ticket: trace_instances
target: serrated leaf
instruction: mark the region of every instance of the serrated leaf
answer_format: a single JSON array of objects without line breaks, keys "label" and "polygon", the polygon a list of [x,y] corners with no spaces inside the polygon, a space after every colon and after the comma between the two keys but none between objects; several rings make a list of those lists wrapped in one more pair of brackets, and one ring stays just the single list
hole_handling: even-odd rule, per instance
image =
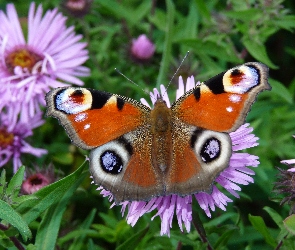
[{"label": "serrated leaf", "polygon": [[295,235],[295,214],[292,214],[283,221],[284,225],[289,232],[294,235]]},{"label": "serrated leaf", "polygon": [[24,176],[25,167],[23,166],[21,166],[15,174],[14,174],[9,183],[6,190],[6,195],[12,197],[12,200],[18,196],[19,192],[20,191]]},{"label": "serrated leaf", "polygon": [[248,51],[251,55],[252,56],[259,61],[274,69],[276,69],[279,67],[272,63],[267,54],[266,50],[265,45],[261,44],[259,44],[253,39],[249,40],[251,39],[244,38],[246,39],[243,39],[243,43]]},{"label": "serrated leaf", "polygon": [[17,211],[22,214],[24,219],[28,224],[35,220],[42,213],[49,207],[53,204],[59,201],[64,194],[75,182],[81,175],[85,178],[86,172],[82,175],[82,172],[84,168],[85,163],[73,173],[62,179],[43,188],[33,194],[37,197],[37,199],[31,200],[24,202],[18,207],[17,206]]},{"label": "serrated leaf", "polygon": [[130,250],[135,249],[138,244],[139,244],[141,240],[147,233],[149,229],[149,226],[147,226],[147,227],[141,230],[128,239],[126,241],[116,248],[116,250],[123,250],[127,249]]},{"label": "serrated leaf", "polygon": [[255,229],[262,234],[267,244],[268,244],[273,247],[276,247],[277,244],[273,237],[270,233],[267,227],[266,226],[264,221],[262,217],[260,216],[252,216],[250,213],[248,217],[249,219],[249,220]]},{"label": "serrated leaf", "polygon": [[5,202],[1,200],[0,201],[0,212],[1,210],[0,217],[3,221],[4,220],[10,224],[18,230],[25,242],[27,239],[32,237],[32,234],[29,228],[27,223],[23,219],[20,214],[15,211],[10,205]]}]

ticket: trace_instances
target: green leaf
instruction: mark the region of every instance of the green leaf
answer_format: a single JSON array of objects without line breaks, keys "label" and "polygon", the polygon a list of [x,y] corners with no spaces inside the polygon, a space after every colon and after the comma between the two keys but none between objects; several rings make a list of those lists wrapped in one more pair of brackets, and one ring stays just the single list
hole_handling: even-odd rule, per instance
[{"label": "green leaf", "polygon": [[12,200],[18,196],[19,192],[20,191],[24,176],[25,167],[23,165],[22,168],[21,166],[15,174],[14,174],[9,183],[6,190],[6,195],[12,197]]},{"label": "green leaf", "polygon": [[[80,226],[79,229],[84,231],[89,230],[90,227],[93,221],[97,210],[96,209],[92,209],[88,216],[83,222]],[[86,236],[86,234],[84,233],[74,238],[75,239],[73,243],[69,249],[69,250],[82,249],[84,240],[85,240]],[[90,230],[93,231],[95,230]]]},{"label": "green leaf", "polygon": [[194,53],[199,54],[199,57],[203,59],[204,54],[205,55],[209,55],[216,58],[217,54],[219,58],[223,58],[224,60],[229,62],[240,63],[241,61],[226,44],[217,44],[216,42],[208,41],[204,41],[200,39],[196,38],[194,39],[183,39],[179,41],[177,41],[183,45],[185,45],[194,50]]},{"label": "green leaf", "polygon": [[197,37],[197,33],[199,21],[199,12],[198,12],[196,7],[196,3],[194,1],[191,6],[189,10],[189,13],[187,17],[185,23],[184,32],[185,37],[189,38],[193,38]]},{"label": "green leaf", "polygon": [[84,167],[83,168],[83,164],[77,171],[72,174],[75,178],[70,182],[65,181],[67,177],[63,179],[64,181],[59,183],[61,185],[64,183],[71,183],[71,185],[67,185],[67,188],[62,190],[64,191],[59,194],[58,202],[53,204],[46,212],[42,220],[37,232],[35,244],[38,249],[50,250],[55,248],[57,238],[63,214],[70,199],[75,191],[84,179],[86,174],[80,174]]},{"label": "green leaf", "polygon": [[234,232],[238,231],[238,227],[234,226],[229,226],[231,227],[225,226],[223,232],[219,238],[218,236],[218,239],[216,243],[214,245],[214,249],[223,249],[221,248],[227,245],[227,244]]},{"label": "green leaf", "polygon": [[9,223],[18,230],[25,242],[27,239],[32,237],[32,234],[29,228],[27,223],[25,221],[21,216],[21,215],[14,210],[10,205],[5,202],[1,200],[0,201],[0,212],[1,210],[0,217],[3,221],[4,220]]},{"label": "green leaf", "polygon": [[238,217],[239,216],[235,213],[231,212],[226,212],[228,213],[223,213],[223,214],[215,218],[210,220],[206,223],[204,224],[205,228],[212,227],[216,227],[216,225],[219,225],[223,223],[227,220],[230,219],[234,219]]},{"label": "green leaf", "polygon": [[295,235],[295,214],[293,214],[289,216],[283,221],[284,225],[289,232],[294,235]]},{"label": "green leaf", "polygon": [[287,30],[293,32],[293,30],[295,27],[295,15],[287,15],[289,16],[285,16],[281,19],[275,21],[275,24],[282,28]]},{"label": "green leaf", "polygon": [[273,220],[278,226],[278,227],[283,228],[283,219],[280,214],[276,213],[278,212],[273,209],[269,207],[264,207],[263,209],[268,213]]},{"label": "green leaf", "polygon": [[37,199],[25,201],[18,208],[17,206],[17,211],[22,214],[24,219],[28,224],[35,220],[42,213],[49,207],[60,200],[71,186],[79,179],[85,177],[88,172],[86,171],[82,174],[84,167],[85,162],[82,166],[73,173],[62,179],[56,182],[41,189],[34,194],[37,198]]},{"label": "green leaf", "polygon": [[251,20],[256,19],[261,17],[261,12],[258,8],[256,9],[253,8],[251,9],[236,11],[227,11],[223,13],[224,15],[228,17],[237,19],[247,21],[249,21],[249,16],[251,16]]},{"label": "green leaf", "polygon": [[279,96],[287,102],[287,103],[292,104],[293,102],[293,97],[289,90],[281,83],[273,79],[269,79],[270,84],[272,87],[272,92]]},{"label": "green leaf", "polygon": [[272,63],[267,54],[265,46],[262,44],[257,43],[254,39],[250,39],[246,38],[244,40],[243,38],[243,43],[248,51],[251,55],[252,56],[259,61],[266,64],[267,65],[271,68],[276,69],[279,67]]},{"label": "green leaf", "polygon": [[276,247],[277,244],[273,237],[270,233],[267,227],[266,226],[264,221],[262,217],[260,216],[252,216],[250,213],[248,217],[249,219],[249,220],[255,229],[262,234],[267,244],[268,243],[270,246],[275,247]]},{"label": "green leaf", "polygon": [[280,214],[279,214],[273,209],[269,207],[264,207],[263,209],[268,212],[268,213],[281,230],[277,237],[277,240],[278,242],[283,240],[288,233],[287,229],[285,228],[283,223],[283,219]]},{"label": "green leaf", "polygon": [[[148,1],[143,1],[139,6],[137,9],[130,9],[130,7],[129,6],[125,6],[117,1],[111,0],[98,0],[97,3],[106,10],[109,14],[121,19],[122,18],[126,20],[129,24],[134,25],[138,24],[141,18],[147,13],[148,13],[151,7],[151,3]],[[129,14],[132,13],[132,15]]]},{"label": "green leaf", "polygon": [[6,172],[4,168],[1,172],[0,181],[0,198],[3,199],[4,194],[6,187]]},{"label": "green leaf", "polygon": [[211,16],[210,11],[209,11],[207,6],[208,6],[207,2],[206,4],[205,1],[201,0],[195,0],[195,4],[196,4],[199,11],[199,13],[200,13],[204,16],[206,20],[205,22],[207,22],[211,20]]},{"label": "green leaf", "polygon": [[[69,241],[76,241],[77,238],[86,238],[84,237],[89,236],[92,238],[99,238],[99,234],[96,230],[90,229],[78,229],[70,232],[66,235],[58,239],[58,244],[60,247],[65,243]],[[70,249],[82,249],[81,244],[82,242],[80,241],[79,245],[76,245],[75,242],[72,243]],[[78,247],[79,246],[81,247]]]},{"label": "green leaf", "polygon": [[169,66],[172,44],[173,33],[174,21],[175,8],[173,2],[170,0],[166,0],[167,10],[166,19],[167,17],[166,24],[166,33],[164,45],[163,54],[159,72],[159,75],[158,75],[156,88],[159,89],[160,85],[163,84],[164,81],[166,77]]},{"label": "green leaf", "polygon": [[103,220],[107,227],[108,226],[110,228],[115,229],[118,223],[118,220],[113,217],[113,216],[103,213],[99,213],[99,215]]},{"label": "green leaf", "polygon": [[127,249],[130,250],[135,249],[138,244],[139,244],[141,240],[147,233],[149,229],[149,226],[147,226],[147,227],[138,232],[128,239],[126,241],[116,248],[116,250],[123,250]]}]

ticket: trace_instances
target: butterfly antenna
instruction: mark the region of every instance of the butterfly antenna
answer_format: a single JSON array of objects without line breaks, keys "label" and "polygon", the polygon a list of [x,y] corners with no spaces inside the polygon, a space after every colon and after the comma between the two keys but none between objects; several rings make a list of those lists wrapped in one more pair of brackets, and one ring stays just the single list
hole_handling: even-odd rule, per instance
[{"label": "butterfly antenna", "polygon": [[145,93],[149,96],[150,96],[150,93],[145,90],[140,86],[138,86],[140,85],[136,83],[129,78],[116,68],[115,67],[115,71],[118,73],[130,82],[136,86],[137,86]]},{"label": "butterfly antenna", "polygon": [[184,57],[181,62],[179,66],[173,75],[166,88],[165,89],[165,93],[164,91],[163,95],[166,94],[167,91],[169,86],[171,85],[172,81],[176,75],[183,64],[185,60],[188,56],[190,52],[191,51],[187,51],[186,55]]}]

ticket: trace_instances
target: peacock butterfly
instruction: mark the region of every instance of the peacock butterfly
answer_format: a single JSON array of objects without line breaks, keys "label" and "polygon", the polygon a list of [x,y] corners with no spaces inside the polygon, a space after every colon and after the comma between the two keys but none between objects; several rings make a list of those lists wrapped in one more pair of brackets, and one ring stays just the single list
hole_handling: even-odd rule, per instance
[{"label": "peacock butterfly", "polygon": [[132,99],[122,96],[92,89],[76,87],[55,88],[46,95],[47,109],[47,115],[57,118],[64,127],[73,143],[83,149],[91,150],[90,155],[90,171],[96,184],[101,185],[112,193],[117,203],[127,200],[149,200],[153,197],[174,194],[184,196],[200,192],[210,192],[213,181],[228,165],[232,152],[232,144],[228,133],[234,131],[244,123],[247,114],[258,93],[271,88],[267,81],[268,75],[268,68],[261,63],[251,62],[228,70],[204,82],[187,92],[168,108],[164,100],[158,97],[152,109]]}]

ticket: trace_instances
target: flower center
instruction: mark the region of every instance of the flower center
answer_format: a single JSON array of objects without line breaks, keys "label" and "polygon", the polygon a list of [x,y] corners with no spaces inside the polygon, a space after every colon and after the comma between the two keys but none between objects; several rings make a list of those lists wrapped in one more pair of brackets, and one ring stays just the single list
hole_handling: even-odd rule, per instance
[{"label": "flower center", "polygon": [[1,130],[0,128],[0,148],[5,148],[12,144],[14,139],[14,135],[13,133],[9,133],[6,129],[2,128]]},{"label": "flower center", "polygon": [[31,185],[40,185],[44,182],[44,178],[42,178],[42,175],[38,174],[36,174],[30,177],[30,181]]},{"label": "flower center", "polygon": [[33,68],[37,62],[41,61],[42,59],[42,57],[34,52],[26,48],[20,48],[18,49],[17,49],[8,54],[5,59],[6,65],[9,71],[13,74],[14,72],[14,68],[18,66],[22,68],[23,69],[25,69],[31,73]]},{"label": "flower center", "polygon": [[66,5],[67,7],[71,9],[72,7],[72,9],[83,10],[84,6],[85,8],[86,2],[85,0],[71,0],[67,2]]}]

